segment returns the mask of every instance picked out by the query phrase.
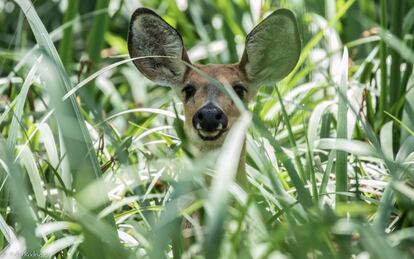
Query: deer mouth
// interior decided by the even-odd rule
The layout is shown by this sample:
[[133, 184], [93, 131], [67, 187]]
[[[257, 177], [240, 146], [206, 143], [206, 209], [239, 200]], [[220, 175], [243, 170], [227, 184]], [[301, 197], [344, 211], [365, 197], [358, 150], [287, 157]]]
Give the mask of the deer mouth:
[[221, 124], [214, 130], [206, 130], [201, 127], [200, 124], [197, 124], [195, 129], [196, 129], [198, 135], [202, 140], [207, 141], [214, 141], [218, 139], [226, 132], [227, 128], [228, 127], [223, 127], [223, 125]]
[[197, 132], [200, 138], [205, 141], [214, 141], [218, 139], [224, 134], [225, 130], [207, 131], [205, 131], [201, 129], [197, 129]]

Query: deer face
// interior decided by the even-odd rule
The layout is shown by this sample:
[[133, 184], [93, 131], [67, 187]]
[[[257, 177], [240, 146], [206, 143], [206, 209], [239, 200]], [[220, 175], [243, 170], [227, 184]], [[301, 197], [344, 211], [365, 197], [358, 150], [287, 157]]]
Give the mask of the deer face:
[[[185, 119], [185, 130], [191, 142], [201, 149], [212, 149], [221, 146], [228, 130], [238, 118], [239, 114], [239, 110], [231, 99], [221, 90], [217, 84], [220, 84], [225, 87], [231, 87], [238, 95], [241, 100], [246, 102], [248, 99], [248, 84], [237, 65], [221, 65], [212, 64], [208, 65], [196, 65], [197, 68], [209, 77], [201, 74], [194, 70], [191, 70], [186, 78], [179, 94], [182, 98], [184, 105]], [[208, 79], [213, 77], [218, 83], [213, 83]]]
[[184, 104], [185, 122], [185, 130], [191, 142], [201, 150], [208, 150], [217, 148], [221, 146], [228, 131], [237, 119], [240, 113], [233, 101], [220, 87], [231, 87], [242, 101], [247, 103], [261, 84], [274, 83], [286, 76], [295, 66], [299, 58], [300, 52], [300, 40], [295, 18], [291, 11], [284, 9], [280, 9], [274, 12], [252, 30], [246, 37], [246, 47], [240, 62], [235, 64], [226, 64], [192, 65], [185, 50], [181, 35], [153, 11], [143, 8], [138, 8], [131, 17], [128, 39], [128, 47], [131, 58], [135, 58], [134, 63], [140, 72], [156, 83], [174, 88]]

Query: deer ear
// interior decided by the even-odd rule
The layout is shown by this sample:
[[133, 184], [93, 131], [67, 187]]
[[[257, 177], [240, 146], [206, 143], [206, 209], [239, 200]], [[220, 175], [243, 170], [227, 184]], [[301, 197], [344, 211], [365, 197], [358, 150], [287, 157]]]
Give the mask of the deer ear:
[[243, 71], [249, 83], [256, 85], [278, 81], [282, 79], [290, 73], [296, 65], [300, 55], [301, 49], [301, 44], [296, 20], [294, 15], [290, 10], [284, 9], [279, 9], [272, 13], [254, 28], [246, 37], [245, 49], [241, 60], [239, 64], [241, 71]]
[[128, 48], [131, 58], [153, 56], [165, 56], [163, 57], [152, 57], [136, 59], [134, 63], [140, 72], [144, 74], [149, 79], [161, 85], [174, 86], [181, 84], [187, 71], [187, 66], [182, 61], [190, 63], [184, 47], [181, 35], [152, 10], [144, 8], [138, 8], [133, 14], [130, 22], [128, 38]]

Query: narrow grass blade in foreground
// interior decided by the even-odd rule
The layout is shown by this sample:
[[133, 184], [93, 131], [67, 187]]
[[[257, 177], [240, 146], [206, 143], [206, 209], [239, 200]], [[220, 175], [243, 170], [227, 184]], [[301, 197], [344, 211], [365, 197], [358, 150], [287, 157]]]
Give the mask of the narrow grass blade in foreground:
[[[388, 68], [386, 63], [387, 53], [387, 47], [385, 41], [381, 38], [380, 47], [380, 70], [381, 76], [380, 87], [379, 110], [379, 119], [381, 123], [384, 119], [384, 111], [388, 110], [388, 83], [387, 85], [388, 80], [387, 76], [388, 72], [387, 70]], [[386, 30], [387, 27], [387, 19], [386, 10], [387, 0], [380, 0], [380, 17], [381, 27]]]
[[21, 169], [15, 162], [15, 158], [13, 156], [13, 150], [8, 145], [2, 135], [0, 133], [0, 178], [2, 181], [7, 179], [7, 186], [2, 188], [2, 192], [10, 192], [12, 197], [10, 205], [11, 209], [15, 212], [16, 217], [21, 225], [21, 229], [19, 234], [25, 238], [25, 244], [28, 251], [40, 251], [41, 245], [40, 239], [35, 236], [36, 219], [30, 208], [31, 205], [28, 199], [28, 194], [24, 183], [25, 183]]
[[223, 237], [223, 224], [226, 218], [228, 197], [228, 188], [232, 183], [237, 172], [240, 157], [247, 129], [251, 119], [251, 114], [245, 111], [231, 129], [223, 145], [217, 164], [215, 176], [213, 180], [210, 192], [209, 199], [206, 204], [207, 216], [207, 229], [208, 233], [205, 242], [205, 252], [206, 258], [217, 258], [220, 254], [220, 244]]
[[[346, 47], [344, 50], [341, 65], [341, 74], [340, 81], [338, 89], [338, 104], [337, 127], [337, 138], [347, 139], [347, 115], [348, 111], [347, 107], [348, 103], [347, 95], [348, 69], [348, 52]], [[338, 206], [340, 202], [347, 199], [339, 193], [346, 192], [348, 189], [347, 184], [348, 186], [347, 168], [348, 164], [347, 159], [347, 152], [337, 150], [336, 155], [336, 193], [336, 206]]]
[[[72, 60], [73, 50], [73, 26], [68, 26], [68, 27], [64, 29], [63, 36], [63, 37], [60, 44], [60, 49], [59, 53], [63, 64], [66, 69], [70, 69], [71, 64]], [[63, 22], [66, 23], [71, 22], [75, 19], [78, 9], [79, 4], [79, 0], [72, 0], [68, 1], [68, 8], [66, 12], [65, 13]]]

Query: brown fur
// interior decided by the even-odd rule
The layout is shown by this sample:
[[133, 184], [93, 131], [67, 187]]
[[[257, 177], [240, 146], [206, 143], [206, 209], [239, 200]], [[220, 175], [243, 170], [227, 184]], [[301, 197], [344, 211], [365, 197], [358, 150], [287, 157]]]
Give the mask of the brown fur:
[[[199, 149], [203, 151], [214, 149], [221, 146], [226, 136], [227, 132], [221, 136], [218, 140], [210, 142], [202, 141], [197, 135], [196, 131], [193, 126], [191, 120], [196, 112], [206, 104], [206, 103], [211, 102], [223, 110], [228, 119], [228, 127], [230, 129], [241, 113], [230, 98], [216, 86], [211, 84], [205, 76], [196, 71], [191, 70], [187, 75], [184, 81], [183, 86], [190, 84], [197, 88], [195, 96], [186, 102], [184, 102], [184, 110], [185, 118], [190, 118], [185, 120], [185, 129], [192, 143]], [[245, 78], [239, 69], [238, 64], [211, 64], [207, 65], [194, 65], [199, 69], [213, 78], [217, 80], [227, 88], [236, 84], [241, 84], [248, 87], [248, 85]], [[243, 101], [247, 102], [249, 98], [248, 93]], [[177, 89], [181, 91], [182, 87]]]

